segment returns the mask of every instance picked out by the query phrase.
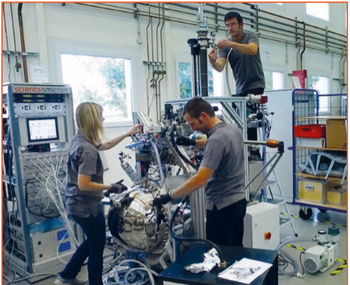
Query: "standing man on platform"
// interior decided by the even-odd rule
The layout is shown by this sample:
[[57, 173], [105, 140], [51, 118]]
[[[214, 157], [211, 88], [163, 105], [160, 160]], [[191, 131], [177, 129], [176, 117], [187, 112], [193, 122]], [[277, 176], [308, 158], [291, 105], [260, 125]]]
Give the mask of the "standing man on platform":
[[[259, 40], [257, 36], [254, 32], [243, 30], [243, 20], [240, 14], [236, 12], [230, 12], [225, 15], [224, 21], [228, 32], [232, 37], [228, 39], [224, 38], [219, 41], [216, 48], [212, 49], [208, 56], [212, 67], [219, 72], [223, 71], [227, 61], [228, 61], [232, 69], [236, 85], [236, 92], [235, 96], [246, 96], [249, 94], [254, 94], [256, 95], [263, 94], [265, 87], [265, 79], [259, 51]], [[248, 128], [248, 140], [257, 140], [257, 130], [253, 128]], [[255, 112], [254, 107], [252, 112]]]

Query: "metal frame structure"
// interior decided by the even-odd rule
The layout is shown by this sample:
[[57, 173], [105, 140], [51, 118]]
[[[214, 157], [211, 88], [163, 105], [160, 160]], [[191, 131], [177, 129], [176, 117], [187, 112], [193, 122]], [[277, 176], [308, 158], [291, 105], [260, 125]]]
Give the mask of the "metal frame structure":
[[[298, 199], [298, 181], [300, 178], [296, 176], [299, 163], [305, 162], [310, 154], [315, 151], [323, 149], [331, 151], [338, 151], [334, 149], [328, 149], [324, 147], [316, 147], [312, 146], [308, 147], [298, 147], [294, 133], [294, 126], [306, 124], [319, 124], [322, 119], [319, 110], [319, 98], [325, 96], [329, 96], [334, 98], [339, 97], [340, 99], [336, 106], [338, 114], [336, 114], [330, 110], [331, 116], [323, 118], [330, 118], [331, 120], [332, 116], [346, 114], [343, 100], [340, 100], [347, 95], [345, 94], [331, 94], [319, 95], [316, 90], [308, 89], [296, 89], [292, 91], [293, 107], [292, 119], [293, 123], [293, 174], [293, 203], [302, 207], [314, 207], [324, 210], [330, 210], [340, 212], [346, 212], [347, 210], [342, 209], [334, 205], [334, 206], [318, 203], [309, 202]], [[312, 210], [309, 208], [306, 213], [300, 213], [306, 218], [312, 215]], [[323, 178], [318, 176], [314, 176], [321, 181], [327, 181], [327, 176]], [[343, 177], [340, 183], [342, 184], [344, 180], [344, 174]], [[302, 208], [300, 212], [304, 212]]]

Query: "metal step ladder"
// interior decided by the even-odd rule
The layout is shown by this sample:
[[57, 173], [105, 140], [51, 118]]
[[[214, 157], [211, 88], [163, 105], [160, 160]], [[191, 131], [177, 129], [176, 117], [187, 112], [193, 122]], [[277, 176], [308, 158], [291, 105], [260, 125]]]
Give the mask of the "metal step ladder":
[[[297, 237], [298, 235], [295, 228], [289, 209], [282, 190], [276, 173], [274, 169], [272, 171], [273, 176], [272, 174], [271, 176], [272, 180], [267, 180], [265, 184], [266, 200], [266, 202], [273, 204], [279, 205], [283, 206], [286, 213], [282, 212], [280, 212], [280, 226], [286, 223], [290, 223], [291, 226], [295, 236]], [[277, 188], [277, 193], [272, 190], [271, 187]], [[267, 157], [269, 158], [269, 156], [267, 153]], [[277, 196], [276, 198], [274, 197]]]
[[[266, 178], [265, 184], [264, 182], [265, 190], [262, 194], [262, 200], [269, 203], [278, 205], [284, 207], [286, 214], [280, 212], [280, 226], [286, 223], [290, 223], [295, 236], [298, 236], [290, 213], [280, 184], [276, 173], [274, 169], [280, 157], [276, 159], [274, 163], [270, 163], [275, 159], [276, 155], [275, 153], [272, 159], [266, 150], [266, 145], [264, 145], [261, 150], [262, 150], [262, 159], [264, 166], [264, 168], [269, 165], [270, 169], [264, 175]], [[263, 139], [261, 140], [266, 141], [270, 139], [270, 132], [266, 132], [267, 126], [270, 131], [271, 129], [271, 124], [267, 118], [265, 114], [269, 114], [266, 106], [263, 103], [259, 108], [260, 112], [264, 115], [261, 121], [261, 128], [257, 128], [257, 133], [258, 139]], [[274, 193], [271, 189], [272, 184], [277, 190], [277, 195], [279, 199], [276, 199]], [[271, 196], [268, 199], [268, 194]]]

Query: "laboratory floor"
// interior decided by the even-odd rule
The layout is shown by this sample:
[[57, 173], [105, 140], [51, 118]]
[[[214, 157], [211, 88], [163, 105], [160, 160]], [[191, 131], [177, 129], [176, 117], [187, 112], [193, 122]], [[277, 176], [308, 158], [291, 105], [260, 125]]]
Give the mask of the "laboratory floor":
[[[299, 268], [299, 273], [302, 273], [302, 268], [299, 259], [302, 251], [317, 244], [313, 242], [299, 242], [294, 239], [307, 239], [315, 236], [319, 230], [327, 230], [329, 226], [334, 224], [340, 228], [340, 236], [338, 244], [338, 259], [333, 266], [323, 273], [319, 272], [315, 274], [305, 273], [303, 278], [293, 277], [286, 275], [279, 275], [279, 284], [288, 285], [309, 284], [307, 285], [331, 284], [338, 285], [347, 284], [347, 268], [345, 263], [347, 259], [347, 214], [332, 211], [320, 212], [315, 208], [313, 208], [313, 216], [308, 220], [302, 220], [299, 216], [300, 207], [296, 205], [288, 204], [288, 208], [292, 217], [292, 220], [298, 234], [298, 238], [295, 238], [293, 230], [289, 222], [280, 226], [280, 232], [281, 242], [285, 241], [286, 237], [291, 239], [287, 242], [289, 246], [283, 248], [298, 262]], [[3, 284], [15, 284], [26, 285], [31, 283], [24, 281], [8, 283], [7, 279], [13, 280], [13, 273], [3, 266]], [[54, 284], [55, 277], [52, 277], [32, 284], [42, 285], [49, 285]], [[86, 282], [87, 279], [87, 269], [84, 265], [77, 278]], [[286, 269], [287, 272], [294, 269], [289, 265]], [[109, 256], [110, 250], [106, 249], [105, 253]], [[304, 255], [301, 256], [303, 261]]]

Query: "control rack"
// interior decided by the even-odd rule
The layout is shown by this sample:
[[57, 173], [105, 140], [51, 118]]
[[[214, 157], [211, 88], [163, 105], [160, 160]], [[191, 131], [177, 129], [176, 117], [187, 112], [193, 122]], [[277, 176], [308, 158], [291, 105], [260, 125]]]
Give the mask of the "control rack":
[[[66, 85], [13, 84], [9, 83], [3, 85], [3, 204], [4, 260], [5, 265], [24, 277], [39, 273], [52, 272], [57, 273], [65, 267], [61, 260], [67, 260], [74, 251], [73, 237], [66, 231], [64, 222], [57, 207], [57, 203], [62, 202], [65, 192], [69, 143], [75, 133], [73, 115], [72, 91], [70, 86]], [[33, 282], [39, 280], [34, 277], [29, 280]]]

